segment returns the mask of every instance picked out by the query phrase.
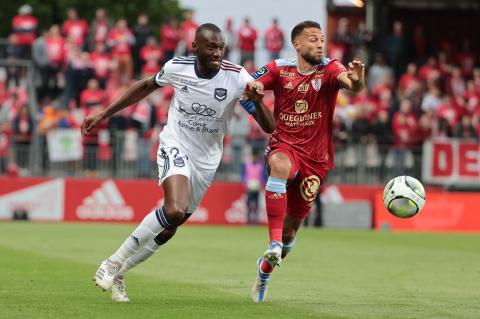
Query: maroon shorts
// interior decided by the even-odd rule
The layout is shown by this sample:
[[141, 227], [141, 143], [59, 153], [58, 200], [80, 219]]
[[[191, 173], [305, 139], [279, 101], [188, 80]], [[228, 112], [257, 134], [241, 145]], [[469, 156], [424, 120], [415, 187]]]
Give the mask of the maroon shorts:
[[308, 215], [317, 195], [321, 184], [325, 177], [327, 172], [324, 168], [316, 167], [302, 159], [297, 152], [287, 145], [283, 144], [277, 145], [273, 147], [267, 148], [266, 159], [268, 162], [268, 158], [274, 154], [280, 152], [286, 154], [289, 158], [292, 166], [287, 184], [287, 209], [286, 213], [291, 216], [299, 219], [303, 219]]

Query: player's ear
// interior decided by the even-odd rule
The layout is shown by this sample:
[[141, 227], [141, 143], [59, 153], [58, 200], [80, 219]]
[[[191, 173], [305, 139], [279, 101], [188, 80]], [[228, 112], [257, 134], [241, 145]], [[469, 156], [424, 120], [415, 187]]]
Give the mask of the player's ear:
[[296, 39], [294, 39], [292, 43], [293, 46], [297, 51], [300, 47], [300, 42], [297, 37]]
[[192, 49], [194, 54], [197, 55], [198, 47], [197, 43], [198, 42], [194, 41], [192, 43]]

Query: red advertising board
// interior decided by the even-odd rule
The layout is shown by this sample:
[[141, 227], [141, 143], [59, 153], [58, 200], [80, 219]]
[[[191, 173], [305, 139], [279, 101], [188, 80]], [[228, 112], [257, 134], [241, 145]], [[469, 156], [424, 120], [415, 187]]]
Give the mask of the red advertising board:
[[378, 229], [386, 228], [394, 230], [409, 231], [480, 231], [480, 193], [465, 193], [434, 191], [427, 191], [427, 195], [425, 205], [421, 211], [414, 217], [406, 219], [401, 219], [390, 214], [384, 207], [382, 192], [377, 192], [375, 198], [375, 215], [374, 227]]
[[[163, 190], [153, 181], [115, 180], [85, 180], [67, 179], [65, 190], [65, 220], [74, 221], [139, 222], [149, 212], [163, 205]], [[242, 223], [245, 212], [245, 208], [241, 203], [243, 203], [243, 187], [237, 183], [226, 183], [216, 182], [210, 188], [199, 206], [188, 222], [203, 224], [235, 224]], [[240, 201], [240, 205], [235, 203]]]
[[423, 164], [422, 173], [424, 181], [430, 183], [437, 183], [447, 185], [480, 186], [480, 145], [473, 141], [469, 142], [455, 139], [441, 139], [443, 140], [428, 141], [423, 144]]

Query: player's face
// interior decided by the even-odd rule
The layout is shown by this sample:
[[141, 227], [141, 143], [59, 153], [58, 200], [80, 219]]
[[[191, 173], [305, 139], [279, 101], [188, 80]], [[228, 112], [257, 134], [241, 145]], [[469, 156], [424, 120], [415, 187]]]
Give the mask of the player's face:
[[222, 33], [217, 33], [207, 30], [202, 32], [197, 36], [196, 40], [193, 44], [193, 48], [199, 62], [202, 66], [211, 71], [218, 71], [219, 69], [224, 55], [225, 41], [224, 37]]
[[320, 64], [323, 58], [324, 36], [319, 28], [305, 28], [301, 34], [294, 40], [293, 44], [297, 52], [304, 60], [313, 65]]

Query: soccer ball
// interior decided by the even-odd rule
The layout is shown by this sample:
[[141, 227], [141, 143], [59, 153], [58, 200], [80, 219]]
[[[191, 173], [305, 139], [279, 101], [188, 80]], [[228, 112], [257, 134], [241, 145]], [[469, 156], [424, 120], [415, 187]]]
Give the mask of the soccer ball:
[[388, 182], [384, 189], [383, 197], [385, 206], [390, 213], [400, 218], [409, 218], [415, 216], [424, 206], [426, 196], [424, 188], [420, 181], [410, 176], [398, 176]]

